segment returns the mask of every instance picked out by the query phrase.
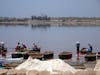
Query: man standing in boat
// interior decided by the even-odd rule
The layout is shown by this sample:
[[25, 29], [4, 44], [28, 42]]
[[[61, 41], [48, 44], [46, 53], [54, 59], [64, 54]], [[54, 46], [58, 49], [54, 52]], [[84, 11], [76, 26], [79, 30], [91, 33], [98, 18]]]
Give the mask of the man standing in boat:
[[80, 44], [78, 40], [76, 43], [76, 45], [77, 55], [77, 59], [79, 59], [80, 48]]

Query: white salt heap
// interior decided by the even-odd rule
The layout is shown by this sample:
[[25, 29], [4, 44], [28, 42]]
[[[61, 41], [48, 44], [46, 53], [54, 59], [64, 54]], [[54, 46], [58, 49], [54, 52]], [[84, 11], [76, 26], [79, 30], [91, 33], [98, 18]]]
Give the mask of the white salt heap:
[[86, 69], [82, 70], [84, 69], [77, 69], [76, 73], [73, 75], [96, 75], [93, 69], [92, 68], [88, 68]]
[[51, 73], [58, 72], [56, 71], [60, 72], [64, 72], [68, 71], [72, 73], [75, 73], [76, 71], [73, 67], [63, 61], [59, 59], [54, 59], [45, 61], [41, 61], [37, 59], [32, 59], [30, 56], [28, 59], [17, 67], [14, 69], [19, 70], [24, 69], [28, 70], [32, 70], [43, 71], [49, 71]]
[[[48, 71], [52, 72], [52, 67], [51, 67], [49, 62], [47, 61], [42, 61], [40, 62], [39, 62], [35, 64], [34, 63], [26, 70], [33, 70], [44, 71]], [[35, 58], [35, 60], [36, 60], [36, 59]]]
[[100, 70], [100, 60], [97, 60], [96, 66], [95, 66], [94, 70]]
[[35, 59], [33, 60], [30, 56], [25, 62], [21, 64], [17, 67], [16, 66], [16, 70], [24, 69], [28, 70], [33, 64], [34, 66], [34, 67], [38, 65], [40, 61], [41, 62], [42, 61]]
[[63, 71], [61, 72], [69, 71], [73, 73], [77, 71], [71, 66], [63, 61], [59, 59], [54, 59], [52, 60], [47, 61], [50, 62], [52, 69], [52, 70]]
[[100, 75], [100, 60], [97, 60], [97, 63], [94, 69], [92, 68], [80, 69], [76, 69], [71, 66], [63, 61], [63, 60], [58, 59], [54, 59], [45, 61], [41, 61], [37, 59], [32, 59], [30, 56], [25, 62], [21, 64], [17, 67], [16, 66], [15, 70], [22, 70], [22, 69], [26, 70], [26, 75]]
[[94, 69], [94, 70], [96, 73], [96, 75], [100, 75], [100, 60], [97, 60], [97, 63]]

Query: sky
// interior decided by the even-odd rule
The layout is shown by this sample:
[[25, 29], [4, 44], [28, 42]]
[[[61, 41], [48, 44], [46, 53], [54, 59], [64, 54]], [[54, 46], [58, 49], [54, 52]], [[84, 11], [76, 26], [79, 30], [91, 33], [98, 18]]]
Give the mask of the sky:
[[100, 0], [0, 0], [0, 16], [5, 17], [29, 17], [33, 15], [39, 16], [42, 15], [47, 15], [51, 17], [100, 17]]

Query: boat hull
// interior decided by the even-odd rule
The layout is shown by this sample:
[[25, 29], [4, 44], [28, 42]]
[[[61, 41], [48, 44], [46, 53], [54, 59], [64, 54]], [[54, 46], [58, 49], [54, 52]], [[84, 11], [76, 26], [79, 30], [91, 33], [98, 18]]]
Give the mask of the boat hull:
[[72, 52], [62, 52], [58, 55], [60, 59], [71, 59], [72, 57]]
[[85, 57], [85, 61], [96, 61], [96, 53], [88, 53], [90, 54], [86, 54]]
[[43, 54], [43, 59], [45, 60], [49, 59], [53, 59], [54, 55], [53, 51], [45, 51]]

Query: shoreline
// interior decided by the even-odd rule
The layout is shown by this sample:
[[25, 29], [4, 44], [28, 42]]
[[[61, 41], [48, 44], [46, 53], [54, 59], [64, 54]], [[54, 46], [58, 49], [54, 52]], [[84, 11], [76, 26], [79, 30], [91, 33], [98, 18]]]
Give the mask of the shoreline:
[[100, 18], [84, 18], [72, 17], [66, 18], [68, 17], [64, 18], [57, 18], [43, 19], [38, 19], [24, 18], [0, 18], [0, 25], [43, 25], [46, 26], [44, 25], [48, 26], [46, 25], [53, 26], [100, 26]]

